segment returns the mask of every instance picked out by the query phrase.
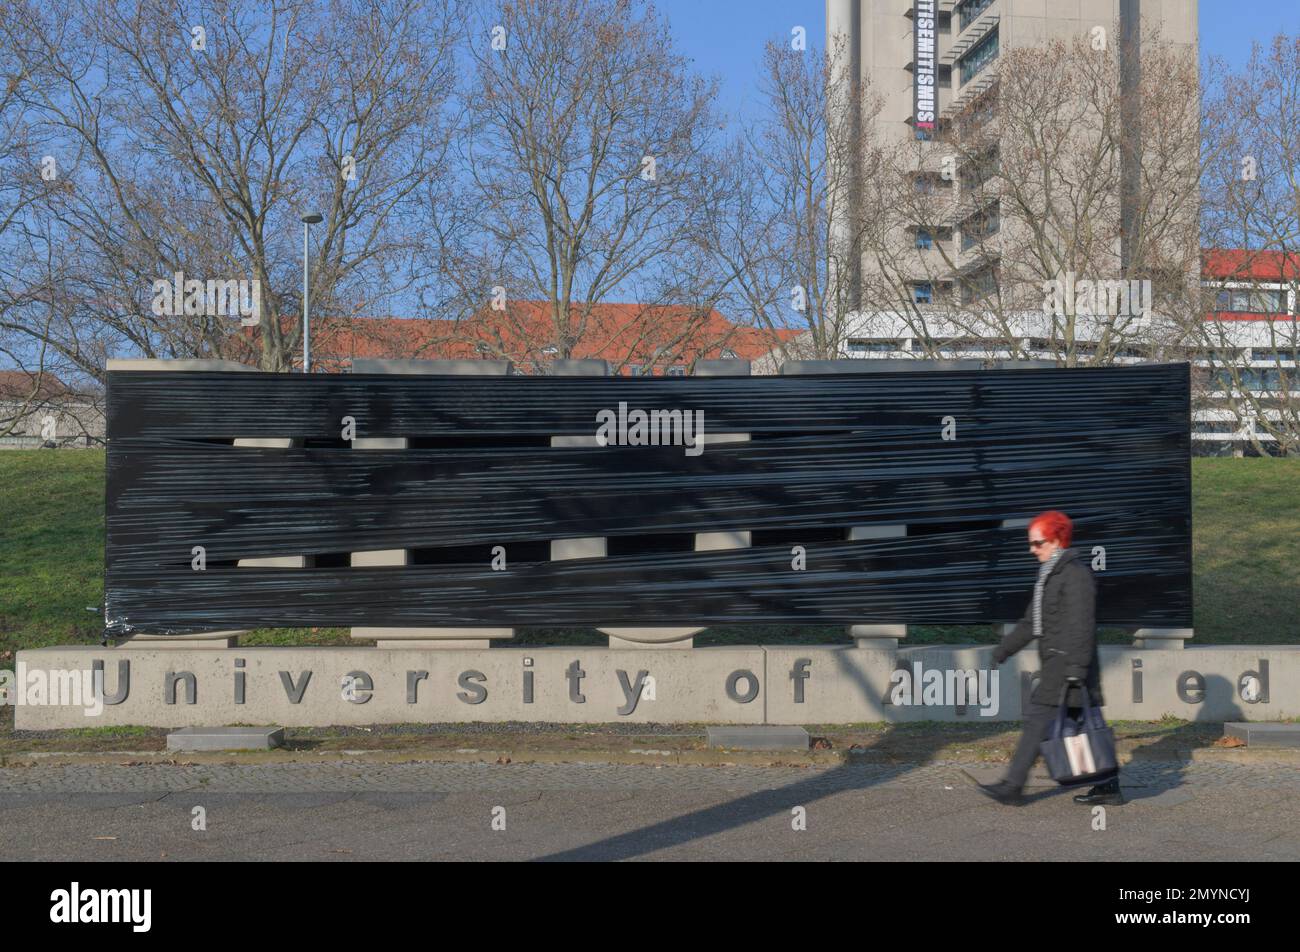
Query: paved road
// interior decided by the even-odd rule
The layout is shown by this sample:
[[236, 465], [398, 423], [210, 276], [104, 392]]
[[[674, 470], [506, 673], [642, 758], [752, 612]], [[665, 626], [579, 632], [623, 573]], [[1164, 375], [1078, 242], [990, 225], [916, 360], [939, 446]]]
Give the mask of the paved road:
[[[922, 766], [853, 765], [829, 768], [700, 767], [581, 764], [327, 764], [228, 765], [46, 766], [0, 769], [0, 860], [253, 859], [279, 860], [416, 859], [677, 859], [926, 860], [1157, 859], [1300, 860], [1300, 766], [1143, 762], [1126, 769], [1127, 805], [1107, 809], [1104, 830], [1093, 829], [1093, 814], [1043, 779], [1030, 789], [1034, 800], [1024, 808], [1004, 808], [977, 793], [972, 776], [993, 778], [1000, 770], [950, 763]], [[206, 814], [206, 831], [192, 829], [195, 806]], [[806, 812], [806, 830], [793, 829], [796, 807]], [[493, 829], [494, 812], [504, 815], [505, 830]]]

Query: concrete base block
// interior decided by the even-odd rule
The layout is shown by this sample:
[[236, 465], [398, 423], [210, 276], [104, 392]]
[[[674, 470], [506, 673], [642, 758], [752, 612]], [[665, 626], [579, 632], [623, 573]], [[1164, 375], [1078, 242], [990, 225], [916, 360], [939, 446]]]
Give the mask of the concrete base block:
[[125, 644], [139, 648], [160, 649], [222, 649], [235, 647], [238, 643], [238, 637], [247, 634], [249, 630], [230, 630], [226, 631], [207, 632], [189, 635], [170, 635], [138, 634], [131, 637]]
[[707, 746], [711, 749], [756, 750], [809, 750], [810, 738], [805, 728], [793, 726], [726, 726], [726, 727], [707, 727]]
[[[390, 650], [421, 649], [438, 649], [482, 650], [490, 648], [490, 642], [485, 640], [458, 639], [432, 640], [410, 639], [412, 640], [379, 640], [375, 643], [377, 648]], [[357, 634], [354, 628], [352, 637], [362, 638], [366, 636]]]
[[828, 374], [833, 373], [879, 373], [945, 371], [972, 371], [992, 369], [1056, 368], [1056, 362], [1045, 360], [1016, 360], [971, 358], [947, 359], [896, 358], [851, 358], [828, 360], [793, 360], [784, 362], [779, 370], [782, 375]]
[[351, 630], [351, 638], [376, 640], [377, 647], [393, 649], [435, 648], [442, 649], [452, 648], [485, 649], [490, 646], [490, 639], [509, 640], [514, 638], [514, 629], [509, 627], [499, 628], [430, 627], [413, 628], [395, 627], [356, 627]]
[[1144, 628], [1133, 631], [1134, 638], [1133, 647], [1145, 650], [1180, 650], [1184, 648], [1184, 641], [1192, 639], [1195, 629], [1187, 628]]
[[907, 537], [907, 525], [867, 525], [850, 527], [848, 534], [848, 541], [860, 541], [865, 540]]
[[1229, 722], [1224, 724], [1224, 736], [1237, 738], [1244, 741], [1248, 747], [1263, 748], [1287, 748], [1300, 749], [1300, 723], [1267, 723]]
[[236, 438], [233, 442], [234, 447], [249, 448], [260, 448], [283, 449], [292, 448], [296, 441], [288, 438]]
[[700, 438], [705, 449], [711, 446], [718, 445], [751, 442], [751, 433], [710, 433], [706, 431], [700, 434]]
[[590, 435], [568, 435], [552, 436], [549, 444], [553, 447], [575, 448], [574, 447], [584, 448], [597, 447], [599, 445], [594, 434]]
[[752, 532], [748, 530], [696, 533], [695, 538], [694, 548], [696, 552], [732, 550], [752, 547]]
[[897, 650], [900, 639], [907, 638], [907, 624], [860, 624], [849, 626], [849, 636], [855, 641], [856, 647], [863, 649], [880, 650]]
[[243, 567], [278, 568], [308, 568], [308, 556], [282, 556], [281, 557], [247, 558], [238, 560], [238, 566]]
[[393, 450], [410, 448], [408, 439], [399, 437], [360, 437], [352, 440], [352, 450]]
[[557, 539], [550, 542], [550, 559], [553, 561], [590, 558], [604, 558], [607, 554], [607, 546], [605, 537], [588, 537], [584, 538]]
[[512, 362], [508, 360], [484, 359], [441, 359], [429, 360], [407, 359], [353, 359], [350, 371], [355, 374], [458, 375], [480, 375], [501, 376], [510, 375]]
[[167, 734], [167, 750], [183, 751], [267, 750], [284, 746], [284, 729], [277, 727], [187, 727]]
[[693, 649], [693, 635], [705, 629], [701, 628], [615, 628], [599, 628], [602, 633], [609, 635], [609, 648], [614, 649]]
[[1182, 650], [1185, 646], [1185, 642], [1193, 638], [1194, 630], [1190, 628], [1145, 628], [1134, 630], [1134, 647], [1146, 650]]
[[573, 359], [559, 359], [552, 361], [550, 368], [551, 374], [557, 376], [609, 376], [610, 368], [607, 360], [594, 358], [577, 358]]
[[367, 550], [350, 553], [350, 566], [355, 567], [383, 567], [406, 566], [408, 562], [408, 550]]
[[234, 361], [221, 359], [162, 359], [140, 358], [109, 358], [106, 364], [106, 371], [141, 371], [164, 372], [187, 371], [241, 371], [256, 372], [258, 368]]
[[735, 376], [751, 376], [751, 362], [743, 359], [700, 359], [695, 362], [692, 372], [693, 376], [704, 377]]

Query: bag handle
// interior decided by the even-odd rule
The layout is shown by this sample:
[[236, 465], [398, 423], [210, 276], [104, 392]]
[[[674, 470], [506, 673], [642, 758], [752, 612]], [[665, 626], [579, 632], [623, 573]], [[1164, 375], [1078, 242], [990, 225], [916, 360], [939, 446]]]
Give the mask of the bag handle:
[[1067, 708], [1066, 701], [1069, 689], [1073, 686], [1077, 686], [1082, 692], [1083, 697], [1082, 712], [1082, 720], [1089, 728], [1096, 729], [1104, 728], [1104, 722], [1096, 724], [1093, 717], [1094, 707], [1091, 702], [1091, 698], [1085, 681], [1080, 680], [1077, 685], [1071, 685], [1068, 678], [1064, 685], [1060, 696], [1056, 726], [1056, 732], [1059, 737], [1064, 727]]

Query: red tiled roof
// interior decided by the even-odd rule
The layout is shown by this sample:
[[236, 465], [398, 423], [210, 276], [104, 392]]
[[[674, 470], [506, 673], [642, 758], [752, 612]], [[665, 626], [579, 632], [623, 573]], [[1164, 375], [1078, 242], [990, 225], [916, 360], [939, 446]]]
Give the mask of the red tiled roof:
[[36, 399], [46, 400], [66, 396], [71, 393], [70, 388], [55, 376], [47, 372], [38, 375], [25, 370], [10, 369], [0, 371], [0, 398], [25, 400], [32, 397], [34, 390]]
[[[342, 369], [355, 358], [402, 359], [447, 359], [508, 358], [525, 371], [536, 361], [549, 359], [545, 349], [558, 344], [557, 324], [544, 301], [513, 302], [505, 312], [486, 311], [464, 321], [398, 318], [358, 318], [342, 321], [312, 320], [312, 361], [322, 369]], [[742, 359], [755, 360], [800, 333], [797, 329], [764, 330], [734, 325], [715, 310], [705, 312], [687, 307], [613, 303], [592, 305], [584, 317], [578, 304], [571, 307], [568, 331], [574, 339], [569, 351], [571, 357], [606, 359], [612, 366], [653, 364], [659, 374], [672, 364], [689, 366], [696, 359], [718, 358], [729, 352]], [[284, 327], [292, 328], [295, 321], [286, 317]], [[250, 329], [249, 343], [254, 344], [255, 329]]]
[[1205, 249], [1202, 253], [1202, 276], [1207, 279], [1218, 280], [1271, 281], [1278, 282], [1294, 280], [1300, 276], [1300, 254], [1266, 250], [1236, 249]]

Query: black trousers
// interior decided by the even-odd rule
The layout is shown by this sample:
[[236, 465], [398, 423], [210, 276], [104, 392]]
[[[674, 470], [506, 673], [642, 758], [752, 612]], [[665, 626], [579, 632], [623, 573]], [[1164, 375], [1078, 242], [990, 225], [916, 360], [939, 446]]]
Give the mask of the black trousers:
[[1028, 712], [1023, 722], [1021, 734], [1004, 782], [1018, 790], [1023, 788], [1027, 780], [1029, 772], [1038, 756], [1040, 743], [1045, 740], [1059, 709], [1057, 705], [1042, 704], [1031, 700]]
[[[1022, 733], [1003, 782], [1018, 790], [1023, 788], [1027, 780], [1029, 772], [1040, 753], [1040, 744], [1045, 741], [1060, 708], [1055, 704], [1044, 704], [1031, 701], [1029, 710], [1023, 722]], [[1071, 708], [1069, 712], [1070, 716], [1077, 716], [1081, 709]]]

